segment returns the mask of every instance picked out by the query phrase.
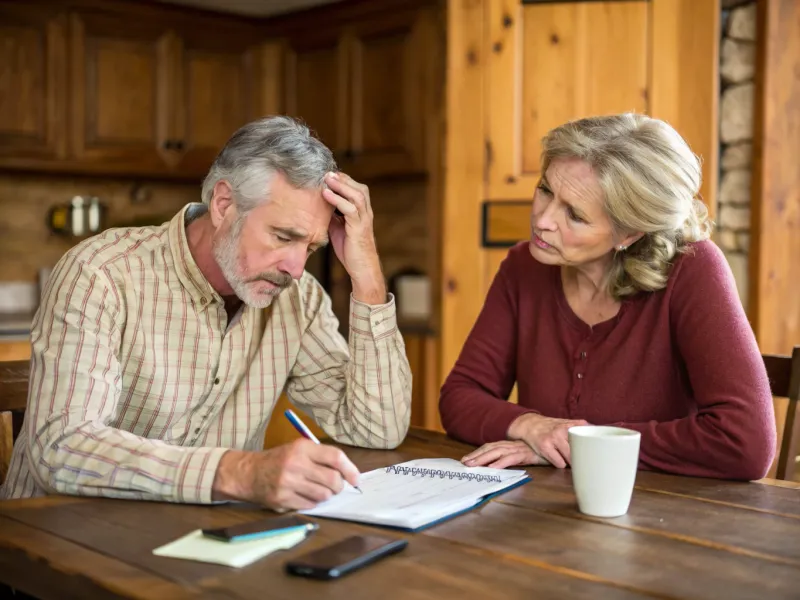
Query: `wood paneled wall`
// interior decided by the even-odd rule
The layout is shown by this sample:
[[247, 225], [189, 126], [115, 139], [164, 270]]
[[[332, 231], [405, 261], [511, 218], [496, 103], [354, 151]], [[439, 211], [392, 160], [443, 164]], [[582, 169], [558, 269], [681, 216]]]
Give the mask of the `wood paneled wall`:
[[759, 2], [754, 147], [750, 268], [749, 315], [762, 351], [766, 353], [791, 354], [792, 347], [800, 344], [800, 5], [797, 0], [763, 0]]

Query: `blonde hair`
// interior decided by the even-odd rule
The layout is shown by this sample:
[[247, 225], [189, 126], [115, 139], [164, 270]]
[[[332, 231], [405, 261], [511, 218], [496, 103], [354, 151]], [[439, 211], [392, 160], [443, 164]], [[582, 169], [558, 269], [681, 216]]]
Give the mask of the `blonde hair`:
[[625, 113], [617, 115], [592, 117], [568, 122], [550, 131], [543, 140], [542, 174], [553, 160], [562, 158], [583, 160], [591, 165], [603, 191], [605, 207], [616, 233], [627, 235], [636, 232], [643, 232], [644, 236], [624, 251], [616, 252], [608, 278], [608, 291], [616, 300], [642, 291], [656, 291], [665, 288], [674, 255], [687, 251], [689, 243], [709, 239], [711, 227], [705, 205], [698, 198], [702, 175], [700, 160], [691, 150], [683, 138], [666, 122], [639, 114]]

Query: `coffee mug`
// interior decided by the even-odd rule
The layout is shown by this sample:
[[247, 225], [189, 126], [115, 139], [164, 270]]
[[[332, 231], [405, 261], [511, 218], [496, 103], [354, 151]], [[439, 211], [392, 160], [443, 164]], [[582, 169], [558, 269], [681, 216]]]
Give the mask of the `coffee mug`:
[[627, 513], [631, 499], [637, 471], [641, 433], [616, 426], [573, 426], [568, 430], [573, 484], [580, 512], [588, 515], [600, 517], [617, 517]]

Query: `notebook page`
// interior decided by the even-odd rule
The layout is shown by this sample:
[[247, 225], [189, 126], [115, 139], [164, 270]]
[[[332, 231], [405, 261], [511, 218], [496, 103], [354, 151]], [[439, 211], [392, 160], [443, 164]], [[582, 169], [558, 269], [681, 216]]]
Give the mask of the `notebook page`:
[[363, 495], [349, 487], [336, 496], [312, 509], [301, 512], [314, 516], [324, 516], [393, 526], [414, 528], [471, 506], [487, 495], [503, 489], [527, 476], [523, 470], [503, 470], [478, 467], [470, 468], [453, 459], [420, 459], [372, 471], [362, 474], [359, 483]]

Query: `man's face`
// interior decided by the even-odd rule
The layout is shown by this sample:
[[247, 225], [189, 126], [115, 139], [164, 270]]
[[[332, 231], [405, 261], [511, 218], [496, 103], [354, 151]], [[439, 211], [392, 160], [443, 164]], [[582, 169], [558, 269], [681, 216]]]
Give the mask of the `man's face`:
[[334, 208], [322, 198], [321, 189], [294, 189], [281, 173], [272, 177], [269, 194], [270, 200], [242, 217], [231, 202], [223, 212], [223, 218], [216, 230], [213, 241], [213, 254], [222, 272], [235, 294], [247, 305], [256, 308], [264, 308], [270, 305], [273, 299], [291, 284], [292, 279], [300, 279], [309, 255], [328, 242], [328, 228]]

